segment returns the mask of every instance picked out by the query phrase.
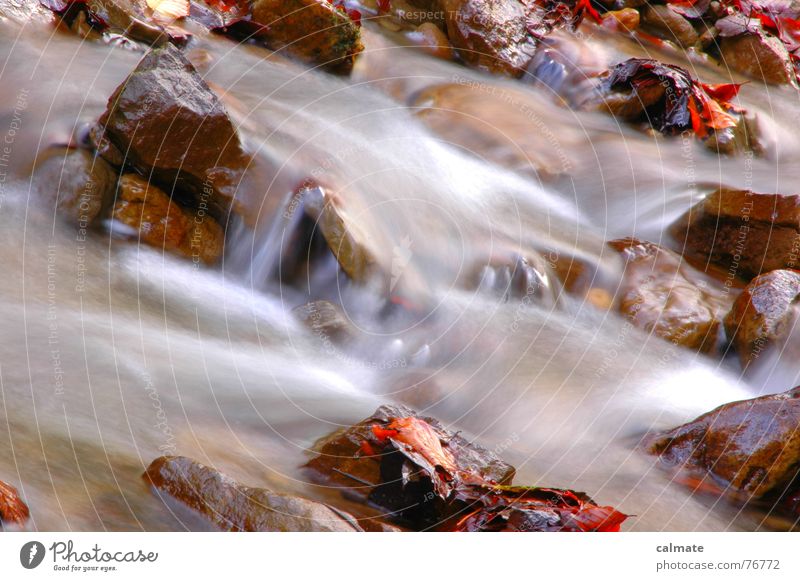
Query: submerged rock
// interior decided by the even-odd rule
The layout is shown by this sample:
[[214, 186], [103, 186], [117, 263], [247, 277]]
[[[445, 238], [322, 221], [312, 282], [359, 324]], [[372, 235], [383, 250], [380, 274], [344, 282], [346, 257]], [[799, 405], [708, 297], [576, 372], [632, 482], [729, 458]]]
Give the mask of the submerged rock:
[[684, 255], [698, 263], [714, 265], [728, 271], [729, 276], [725, 283], [729, 287], [733, 285], [735, 278], [749, 280], [763, 272], [779, 269], [797, 267], [800, 251], [800, 195], [761, 194], [746, 190], [737, 190], [722, 188], [711, 194], [670, 227], [670, 232], [684, 250]]
[[4, 525], [8, 524], [20, 527], [25, 525], [31, 515], [28, 507], [20, 497], [16, 488], [0, 480], [0, 525]]
[[56, 148], [46, 152], [46, 159], [36, 165], [33, 177], [44, 200], [56, 208], [58, 214], [67, 222], [84, 228], [91, 225], [113, 198], [118, 176], [112, 167], [101, 158], [84, 149]]
[[292, 312], [298, 320], [323, 341], [331, 341], [337, 343], [345, 343], [353, 340], [358, 334], [357, 330], [342, 310], [340, 306], [325, 300], [316, 300], [295, 308]]
[[741, 493], [746, 499], [759, 498], [769, 494], [780, 495], [797, 475], [800, 464], [800, 388], [795, 388], [784, 393], [726, 404], [686, 424], [668, 432], [654, 436], [648, 444], [649, 451], [659, 456], [668, 467], [709, 474], [723, 487], [732, 492]]
[[610, 246], [622, 254], [626, 260], [625, 273], [619, 289], [619, 311], [636, 326], [661, 337], [675, 344], [705, 352], [713, 350], [719, 341], [720, 315], [724, 306], [721, 299], [712, 295], [710, 290], [703, 290], [698, 286], [699, 278], [691, 275], [688, 266], [684, 265], [679, 255], [652, 243], [627, 238], [610, 242]]
[[327, 505], [295, 496], [280, 494], [264, 489], [245, 486], [211, 468], [185, 457], [164, 456], [153, 461], [142, 477], [154, 487], [159, 496], [166, 495], [198, 513], [223, 531], [272, 532], [359, 532], [364, 530], [352, 516]]
[[359, 24], [349, 17], [346, 11], [340, 10], [327, 0], [253, 0], [251, 17], [253, 22], [263, 27], [258, 33], [258, 37], [262, 39], [274, 50], [284, 50], [293, 56], [317, 65], [334, 68], [347, 72], [352, 68], [355, 58], [364, 49], [361, 41]]
[[503, 73], [515, 77], [521, 76], [535, 52], [537, 44], [528, 27], [530, 15], [525, 4], [519, 0], [441, 0], [441, 5], [445, 12], [448, 37], [462, 59], [469, 64], [493, 72]]
[[224, 234], [222, 228], [211, 216], [197, 211], [186, 210], [171, 200], [166, 193], [135, 174], [127, 174], [120, 177], [117, 197], [112, 210], [112, 217], [119, 222], [129, 226], [137, 239], [147, 244], [209, 265], [217, 263], [223, 254]]
[[800, 272], [792, 270], [774, 270], [752, 280], [735, 301], [733, 307], [725, 319], [726, 332], [740, 358], [742, 364], [745, 368], [758, 357], [764, 349], [776, 342], [786, 339], [797, 317], [796, 301], [800, 295]]
[[101, 118], [95, 136], [99, 151], [113, 164], [118, 163], [121, 154], [125, 163], [169, 190], [175, 187], [193, 195], [196, 206], [207, 204], [217, 217], [223, 217], [236, 202], [236, 191], [250, 160], [244, 152], [235, 128], [220, 101], [177, 48], [167, 45], [163, 48], [151, 50], [109, 100], [108, 108]]

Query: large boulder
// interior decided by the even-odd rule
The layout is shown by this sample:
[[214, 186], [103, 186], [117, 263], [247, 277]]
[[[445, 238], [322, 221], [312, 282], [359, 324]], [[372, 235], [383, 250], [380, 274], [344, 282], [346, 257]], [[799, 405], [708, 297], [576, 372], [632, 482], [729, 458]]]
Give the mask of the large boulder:
[[800, 464], [800, 387], [784, 393], [726, 404], [684, 425], [653, 437], [647, 444], [650, 452], [659, 455], [663, 462], [670, 467], [711, 476], [723, 488], [748, 498], [759, 498], [769, 494], [780, 495], [797, 475]]
[[95, 137], [100, 153], [113, 164], [121, 161], [149, 177], [168, 191], [179, 190], [193, 196], [197, 205], [207, 204], [218, 217], [222, 216], [234, 205], [238, 186], [250, 159], [244, 152], [237, 133], [221, 102], [178, 49], [169, 44], [164, 47], [151, 50], [110, 98], [107, 110], [100, 119]]

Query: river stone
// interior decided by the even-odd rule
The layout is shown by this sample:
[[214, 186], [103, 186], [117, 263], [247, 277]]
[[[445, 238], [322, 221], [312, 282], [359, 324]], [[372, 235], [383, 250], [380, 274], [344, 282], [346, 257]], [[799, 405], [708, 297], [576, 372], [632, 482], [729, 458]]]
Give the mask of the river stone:
[[40, 0], [0, 0], [0, 22], [7, 19], [15, 22], [19, 24], [45, 24], [52, 25], [55, 21], [54, 15], [41, 4]]
[[341, 268], [353, 281], [365, 282], [377, 269], [377, 261], [371, 250], [371, 245], [367, 234], [350, 216], [341, 199], [336, 193], [324, 187], [315, 186], [302, 189], [302, 195], [305, 213], [314, 221], [317, 229], [322, 235]]
[[[792, 83], [795, 78], [792, 62], [786, 47], [780, 39], [762, 32], [748, 33], [730, 37], [722, 37], [719, 43], [720, 51], [724, 64], [737, 71], [763, 80], [768, 83], [775, 84], [783, 84]], [[717, 27], [722, 24], [718, 22]]]
[[473, 471], [485, 479], [500, 484], [511, 484], [516, 470], [491, 452], [474, 443], [468, 441], [457, 433], [450, 432], [436, 419], [421, 416], [407, 407], [399, 405], [383, 405], [373, 415], [348, 428], [339, 430], [320, 440], [313, 446], [317, 455], [305, 465], [316, 480], [341, 488], [342, 492], [352, 497], [364, 499], [371, 494], [373, 486], [381, 482], [381, 458], [362, 454], [362, 443], [373, 437], [372, 426], [386, 426], [395, 418], [418, 417], [431, 425], [440, 440], [453, 455], [460, 470]]
[[101, 158], [84, 149], [54, 148], [46, 153], [46, 159], [37, 165], [33, 176], [43, 199], [56, 207], [59, 215], [67, 222], [84, 228], [92, 224], [113, 197], [118, 177], [113, 168]]
[[325, 300], [316, 300], [294, 308], [292, 312], [296, 319], [323, 342], [344, 343], [354, 340], [358, 334], [358, 330], [349, 319], [340, 306]]
[[364, 48], [361, 42], [360, 27], [344, 12], [339, 10], [327, 0], [255, 0], [252, 4], [251, 21], [264, 27], [258, 34], [273, 50], [284, 50], [289, 54], [306, 62], [347, 72], [352, 68], [355, 58]]
[[530, 15], [525, 5], [518, 0], [442, 0], [442, 5], [446, 13], [447, 32], [451, 43], [458, 51], [459, 55], [466, 63], [489, 71], [502, 73], [515, 77], [521, 76], [536, 51], [537, 43], [528, 28]]
[[627, 238], [610, 242], [610, 246], [622, 254], [626, 260], [625, 273], [619, 289], [619, 311], [636, 326], [661, 337], [675, 344], [708, 353], [716, 347], [720, 326], [720, 313], [723, 306], [722, 300], [711, 295], [711, 291], [701, 289], [677, 254], [652, 243]]
[[681, 47], [688, 48], [696, 45], [699, 40], [699, 36], [690, 22], [685, 18], [666, 5], [652, 5], [644, 8], [641, 12], [641, 16], [644, 23], [654, 30], [662, 37], [675, 42]]
[[684, 251], [684, 255], [698, 263], [715, 266], [728, 271], [726, 286], [733, 286], [735, 279], [749, 280], [763, 272], [779, 269], [797, 267], [800, 253], [800, 195], [763, 194], [750, 191], [722, 188], [712, 193], [670, 227], [670, 232]]
[[224, 234], [219, 224], [211, 217], [195, 210], [187, 210], [174, 203], [166, 193], [137, 175], [127, 174], [120, 177], [117, 197], [112, 212], [113, 219], [130, 227], [140, 241], [157, 248], [207, 264], [214, 264], [221, 258], [223, 250]]
[[[99, 121], [102, 131], [98, 137], [100, 144], [105, 137], [124, 157], [124, 161], [170, 191], [175, 188], [192, 194], [198, 205], [207, 203], [218, 217], [223, 216], [235, 203], [237, 187], [249, 162], [236, 131], [221, 102], [178, 49], [169, 44], [162, 48], [151, 50], [109, 100], [108, 108]], [[113, 164], [117, 157], [116, 152], [109, 160]], [[102, 148], [101, 155], [110, 148]]]
[[774, 270], [752, 280], [735, 301], [733, 307], [725, 319], [725, 326], [727, 334], [737, 352], [744, 368], [757, 359], [761, 352], [771, 344], [786, 338], [789, 334], [797, 313], [795, 304], [800, 293], [800, 272], [792, 270]]
[[654, 437], [648, 444], [649, 452], [659, 455], [668, 466], [708, 472], [724, 485], [751, 498], [758, 498], [770, 493], [780, 493], [797, 475], [800, 464], [800, 387], [782, 393], [726, 404], [684, 425]]
[[153, 461], [143, 475], [144, 480], [154, 487], [158, 496], [167, 495], [206, 518], [223, 531], [268, 532], [359, 532], [364, 531], [353, 516], [324, 504], [299, 497], [276, 493], [266, 489], [245, 486], [217, 471], [186, 457], [164, 456]]

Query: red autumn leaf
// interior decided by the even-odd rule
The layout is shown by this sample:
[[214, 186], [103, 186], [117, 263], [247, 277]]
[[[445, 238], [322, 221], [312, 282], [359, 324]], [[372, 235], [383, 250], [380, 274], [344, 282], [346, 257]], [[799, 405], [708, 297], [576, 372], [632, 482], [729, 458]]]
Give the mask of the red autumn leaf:
[[728, 102], [737, 96], [742, 85], [743, 84], [730, 83], [726, 84], [715, 84], [711, 85], [705, 84], [701, 84], [702, 87], [709, 96], [718, 101]]
[[396, 418], [388, 425], [389, 431], [394, 430], [398, 433], [390, 438], [409, 447], [414, 451], [422, 456], [434, 466], [440, 467], [451, 474], [455, 473], [457, 467], [451, 451], [444, 449], [438, 435], [428, 423], [416, 417]]
[[14, 524], [20, 526], [24, 525], [27, 521], [30, 515], [28, 507], [20, 497], [16, 488], [0, 480], [0, 522]]

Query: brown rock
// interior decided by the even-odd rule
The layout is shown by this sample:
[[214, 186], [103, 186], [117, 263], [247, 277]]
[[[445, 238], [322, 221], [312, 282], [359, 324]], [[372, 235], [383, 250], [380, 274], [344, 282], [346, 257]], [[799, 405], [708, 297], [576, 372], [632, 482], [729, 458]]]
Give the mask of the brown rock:
[[[341, 487], [343, 493], [363, 500], [373, 492], [373, 487], [381, 482], [381, 457], [363, 453], [362, 444], [373, 437], [373, 425], [386, 426], [395, 418], [419, 417], [415, 412], [403, 406], [386, 405], [380, 407], [372, 416], [351, 427], [337, 431], [317, 442], [314, 447], [318, 455], [306, 464], [315, 478], [327, 484]], [[436, 419], [422, 418], [432, 427], [444, 447], [450, 452], [461, 469], [474, 471], [483, 478], [502, 484], [510, 484], [516, 471], [491, 452], [469, 442], [459, 435], [447, 431]]]
[[433, 56], [446, 60], [452, 60], [454, 57], [453, 49], [446, 35], [439, 27], [432, 23], [426, 22], [417, 27], [414, 31], [407, 33], [407, 38]]
[[10, 524], [18, 526], [23, 526], [28, 520], [30, 515], [29, 508], [20, 497], [16, 488], [0, 480], [0, 525], [5, 524]]
[[725, 486], [750, 498], [758, 498], [770, 493], [777, 493], [796, 476], [800, 467], [800, 387], [784, 393], [726, 404], [682, 426], [653, 438], [648, 445], [649, 451], [660, 456], [666, 464], [694, 471], [708, 472]]
[[43, 199], [56, 207], [59, 215], [66, 221], [84, 228], [91, 225], [106, 205], [110, 203], [116, 187], [117, 175], [111, 166], [102, 159], [83, 149], [57, 148], [46, 152], [46, 159], [37, 165], [33, 176]]
[[489, 71], [502, 73], [516, 77], [521, 76], [536, 50], [536, 41], [528, 30], [528, 16], [526, 6], [518, 0], [443, 0], [442, 4], [446, 14], [447, 30], [450, 41], [466, 63]]
[[795, 75], [790, 55], [782, 41], [777, 38], [762, 32], [757, 32], [722, 38], [719, 43], [721, 56], [725, 65], [737, 71], [763, 80], [768, 83], [775, 84], [785, 84], [794, 82]]
[[631, 320], [634, 325], [679, 345], [705, 352], [711, 351], [717, 345], [720, 323], [718, 314], [724, 306], [722, 300], [701, 289], [679, 255], [651, 243], [627, 238], [610, 242], [610, 246], [621, 253], [627, 262], [623, 279], [620, 285], [619, 304], [620, 312]]
[[211, 217], [198, 210], [187, 210], [172, 201], [168, 195], [157, 187], [148, 184], [146, 180], [134, 174], [126, 174], [120, 178], [117, 197], [112, 212], [113, 218], [133, 229], [138, 239], [147, 244], [207, 264], [214, 264], [221, 258], [223, 250], [224, 234], [219, 224]]
[[738, 354], [744, 367], [754, 361], [767, 346], [774, 342], [787, 338], [797, 314], [795, 303], [800, 293], [800, 272], [791, 270], [775, 270], [753, 279], [736, 300], [731, 310], [725, 319], [725, 326], [727, 334]]
[[252, 21], [265, 27], [259, 34], [272, 49], [283, 50], [300, 59], [322, 66], [335, 68], [347, 72], [352, 68], [355, 58], [363, 49], [360, 36], [360, 28], [347, 14], [339, 10], [326, 0], [255, 0], [252, 5]]
[[699, 39], [698, 35], [691, 23], [685, 18], [666, 5], [652, 5], [644, 8], [641, 12], [643, 22], [652, 30], [662, 37], [675, 42], [681, 47], [688, 48], [696, 45]]
[[208, 204], [218, 217], [223, 216], [233, 204], [239, 183], [250, 160], [243, 151], [236, 130], [219, 100], [179, 50], [168, 44], [163, 48], [151, 50], [110, 98], [108, 108], [99, 121], [103, 131], [95, 136], [102, 143], [106, 138], [109, 143], [100, 150], [102, 154], [111, 150], [109, 163], [118, 162], [116, 150], [124, 155], [124, 162], [172, 191], [174, 185], [194, 195], [198, 205]]
[[800, 195], [761, 194], [743, 190], [719, 189], [694, 207], [670, 228], [670, 232], [684, 250], [684, 255], [695, 262], [704, 264], [707, 269], [709, 265], [715, 265], [728, 271], [729, 276], [726, 285], [732, 287], [737, 276], [747, 281], [763, 272], [785, 268], [793, 268], [797, 265], [800, 252]]
[[363, 530], [352, 516], [327, 505], [298, 497], [279, 494], [264, 489], [245, 486], [217, 471], [185, 457], [172, 457], [164, 456], [153, 461], [142, 477], [156, 489], [158, 495], [167, 495], [209, 520], [222, 531], [277, 532], [354, 532]]
[[621, 8], [623, 9], [609, 11], [602, 15], [603, 25], [613, 29], [631, 32], [639, 28], [641, 18], [639, 11], [632, 8]]
[[344, 272], [353, 280], [363, 282], [373, 273], [377, 263], [369, 245], [367, 236], [349, 216], [340, 198], [332, 191], [320, 186], [304, 188], [302, 195], [305, 212], [315, 223]]

